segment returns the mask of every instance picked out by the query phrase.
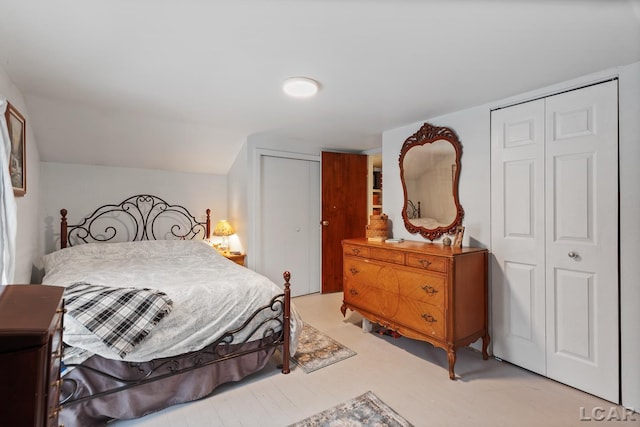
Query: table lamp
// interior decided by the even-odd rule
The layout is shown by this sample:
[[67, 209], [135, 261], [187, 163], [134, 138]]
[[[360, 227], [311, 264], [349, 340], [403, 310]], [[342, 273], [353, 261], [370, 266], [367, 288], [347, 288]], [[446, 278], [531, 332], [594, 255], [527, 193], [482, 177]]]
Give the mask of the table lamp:
[[235, 234], [234, 230], [227, 220], [220, 220], [216, 225], [213, 232], [213, 235], [222, 237], [222, 241], [220, 246], [220, 250], [227, 252], [229, 249], [228, 236]]

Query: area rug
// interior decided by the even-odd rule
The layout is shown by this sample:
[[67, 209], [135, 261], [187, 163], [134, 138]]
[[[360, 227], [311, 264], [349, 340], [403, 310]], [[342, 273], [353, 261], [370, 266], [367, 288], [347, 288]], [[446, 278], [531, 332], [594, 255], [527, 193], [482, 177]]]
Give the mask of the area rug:
[[296, 353], [292, 356], [292, 360], [306, 373], [309, 373], [343, 360], [356, 354], [356, 352], [346, 347], [320, 331], [309, 325], [305, 324], [300, 334]]
[[370, 391], [360, 396], [291, 425], [288, 427], [381, 427], [413, 427], [410, 423], [382, 401], [373, 392]]

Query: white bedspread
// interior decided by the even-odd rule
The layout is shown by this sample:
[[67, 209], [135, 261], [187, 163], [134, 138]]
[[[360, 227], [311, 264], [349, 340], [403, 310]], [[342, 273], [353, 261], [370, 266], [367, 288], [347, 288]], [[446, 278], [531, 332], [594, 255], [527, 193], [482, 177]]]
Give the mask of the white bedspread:
[[[202, 241], [159, 240], [155, 241], [116, 243], [90, 243], [59, 250], [44, 257], [45, 276], [42, 283], [49, 285], [66, 286], [82, 281], [96, 285], [149, 288], [164, 291], [173, 301], [173, 311], [157, 325], [149, 336], [123, 359], [71, 316], [65, 316], [64, 342], [70, 345], [110, 359], [139, 362], [181, 354], [199, 349], [218, 338], [226, 331], [240, 326], [257, 307], [267, 304], [273, 296], [282, 293], [282, 288], [264, 276], [230, 261]], [[298, 335], [302, 329], [302, 321], [292, 305], [291, 322], [291, 354], [295, 353]], [[241, 334], [237, 339], [245, 339]]]

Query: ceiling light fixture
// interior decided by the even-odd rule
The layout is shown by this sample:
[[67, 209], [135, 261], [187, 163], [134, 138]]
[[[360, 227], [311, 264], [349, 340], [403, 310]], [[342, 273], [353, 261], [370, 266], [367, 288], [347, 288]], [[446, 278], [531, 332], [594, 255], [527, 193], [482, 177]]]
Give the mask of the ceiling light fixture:
[[298, 98], [306, 98], [314, 96], [318, 92], [319, 86], [318, 82], [310, 78], [304, 77], [292, 77], [287, 79], [286, 79], [283, 85], [283, 90], [287, 95]]

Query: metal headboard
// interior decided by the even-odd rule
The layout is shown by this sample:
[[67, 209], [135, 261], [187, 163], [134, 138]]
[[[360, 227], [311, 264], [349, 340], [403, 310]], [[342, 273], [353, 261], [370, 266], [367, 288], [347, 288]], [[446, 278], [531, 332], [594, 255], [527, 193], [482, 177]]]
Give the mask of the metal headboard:
[[421, 203], [419, 200], [417, 203], [417, 207], [411, 200], [407, 200], [407, 208], [406, 210], [407, 218], [411, 219], [420, 218], [421, 216]]
[[118, 204], [110, 204], [99, 207], [90, 215], [84, 218], [81, 223], [74, 225], [67, 225], [67, 209], [61, 209], [61, 248], [78, 244], [93, 242], [154, 240], [175, 239], [210, 239], [210, 209], [206, 209], [206, 221], [199, 221], [184, 207], [180, 205], [172, 205], [154, 195], [143, 194], [130, 197]]

